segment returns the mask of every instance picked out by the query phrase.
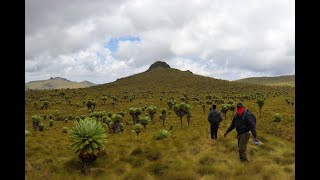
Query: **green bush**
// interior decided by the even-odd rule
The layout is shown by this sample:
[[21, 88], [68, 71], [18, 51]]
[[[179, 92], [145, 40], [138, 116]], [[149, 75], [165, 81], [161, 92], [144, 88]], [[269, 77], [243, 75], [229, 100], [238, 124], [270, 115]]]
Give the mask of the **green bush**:
[[41, 123], [39, 125], [39, 131], [44, 131], [44, 125], [45, 124]]
[[69, 131], [68, 127], [63, 127], [62, 129], [62, 133], [68, 133], [68, 129]]
[[135, 124], [133, 127], [133, 130], [136, 132], [137, 136], [141, 133], [142, 129], [142, 128], [141, 124], [137, 123], [139, 124]]
[[282, 116], [278, 113], [277, 113], [273, 115], [273, 121], [276, 122], [280, 122], [282, 120]]
[[49, 120], [49, 125], [50, 127], [53, 126], [53, 120]]
[[33, 133], [27, 130], [25, 130], [25, 136], [31, 136], [32, 134]]
[[139, 123], [143, 125], [144, 127], [145, 129], [146, 127], [146, 126], [150, 121], [151, 123], [151, 121], [149, 116], [139, 116]]
[[158, 134], [157, 133], [156, 139], [159, 140], [169, 137], [171, 135], [170, 132], [166, 131], [168, 130], [161, 129]]

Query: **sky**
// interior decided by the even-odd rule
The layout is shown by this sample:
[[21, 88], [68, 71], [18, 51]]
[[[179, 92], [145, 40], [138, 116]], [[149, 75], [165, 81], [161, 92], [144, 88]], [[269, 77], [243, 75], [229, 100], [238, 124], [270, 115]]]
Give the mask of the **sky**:
[[207, 76], [219, 79], [232, 80], [256, 76], [274, 76], [295, 74], [295, 2], [291, 0], [153, 0], [74, 0], [70, 1], [60, 0], [26, 0], [25, 5], [25, 82], [48, 79], [52, 77], [62, 77], [74, 81], [81, 81], [86, 80], [99, 84], [111, 82], [119, 78], [146, 71], [154, 61], [164, 61], [172, 67], [182, 70], [189, 70], [196, 74]]

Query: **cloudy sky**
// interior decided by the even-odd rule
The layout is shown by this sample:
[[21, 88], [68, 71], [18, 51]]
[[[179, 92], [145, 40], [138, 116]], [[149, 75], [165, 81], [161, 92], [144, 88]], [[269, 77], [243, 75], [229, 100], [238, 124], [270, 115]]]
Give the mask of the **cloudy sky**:
[[158, 60], [167, 62], [171, 67], [183, 70], [190, 70], [194, 73], [221, 79], [232, 80], [254, 76], [273, 76], [295, 74], [295, 2], [291, 0], [163, 0], [76, 0], [69, 1], [63, 0], [25, 0], [25, 82], [46, 79], [59, 76], [74, 81], [87, 80], [98, 84], [110, 82], [122, 77], [145, 71], [154, 62]]

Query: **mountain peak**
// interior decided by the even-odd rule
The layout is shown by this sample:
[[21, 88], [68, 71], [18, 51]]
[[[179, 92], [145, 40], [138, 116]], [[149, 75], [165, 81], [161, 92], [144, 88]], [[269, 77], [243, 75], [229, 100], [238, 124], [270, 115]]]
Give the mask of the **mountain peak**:
[[157, 61], [151, 65], [147, 71], [150, 71], [154, 69], [163, 68], [172, 68], [165, 62], [161, 61]]
[[67, 81], [71, 82], [71, 81], [65, 78], [59, 77], [53, 77], [55, 78], [51, 77], [50, 78], [49, 80], [60, 80]]

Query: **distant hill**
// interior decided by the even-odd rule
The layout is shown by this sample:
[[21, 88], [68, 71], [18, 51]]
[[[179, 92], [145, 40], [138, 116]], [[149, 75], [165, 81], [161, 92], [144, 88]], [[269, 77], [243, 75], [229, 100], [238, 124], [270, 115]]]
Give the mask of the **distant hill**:
[[64, 89], [68, 88], [72, 89], [77, 88], [83, 88], [97, 85], [88, 81], [77, 82], [68, 80], [64, 78], [58, 77], [52, 78], [51, 76], [51, 78], [47, 80], [31, 81], [25, 84], [25, 90], [32, 89]]
[[295, 75], [284, 75], [286, 76], [268, 77], [253, 77], [236, 80], [234, 81], [239, 82], [255, 84], [259, 84], [275, 86], [289, 86], [294, 87], [295, 85]]

